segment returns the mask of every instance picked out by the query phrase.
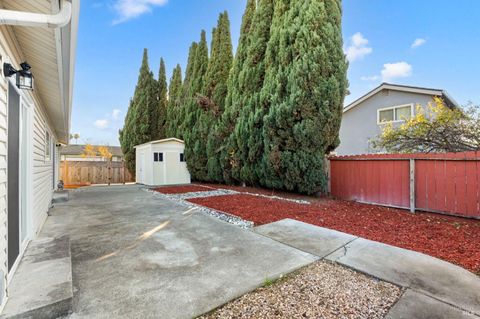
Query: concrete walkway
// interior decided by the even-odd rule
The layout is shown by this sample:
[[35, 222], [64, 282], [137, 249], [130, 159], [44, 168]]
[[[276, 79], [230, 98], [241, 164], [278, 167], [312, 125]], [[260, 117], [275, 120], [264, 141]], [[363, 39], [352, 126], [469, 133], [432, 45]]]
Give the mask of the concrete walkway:
[[391, 319], [404, 318], [480, 318], [480, 278], [464, 269], [449, 263], [427, 255], [360, 238], [354, 236], [289, 219], [257, 227], [255, 232], [301, 250], [354, 269], [385, 281], [393, 283], [406, 289], [403, 296], [391, 310], [387, 318]]
[[41, 237], [52, 238], [66, 235], [70, 237], [74, 296], [72, 318], [191, 318], [209, 311], [262, 285], [268, 277], [272, 279], [306, 265], [318, 259], [316, 256], [306, 253], [250, 231], [244, 230], [193, 210], [189, 211], [173, 202], [161, 199], [137, 186], [82, 188], [71, 193], [69, 201], [55, 206], [43, 229]]

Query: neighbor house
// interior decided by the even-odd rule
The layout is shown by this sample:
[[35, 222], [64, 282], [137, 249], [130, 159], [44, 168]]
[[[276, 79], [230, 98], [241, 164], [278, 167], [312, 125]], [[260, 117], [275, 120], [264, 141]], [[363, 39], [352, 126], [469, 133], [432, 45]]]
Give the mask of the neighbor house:
[[58, 144], [68, 144], [70, 124], [77, 31], [79, 12], [79, 1], [51, 0], [1, 0], [0, 5], [0, 96], [0, 238], [0, 308], [6, 303], [10, 281], [29, 241], [36, 237], [46, 219], [58, 177]]
[[85, 152], [86, 145], [68, 145], [60, 147], [60, 157], [61, 161], [106, 161], [107, 159], [100, 153], [99, 148], [103, 147], [112, 155], [111, 160], [113, 162], [119, 162], [123, 161], [124, 157], [121, 147], [117, 146], [99, 146], [93, 145], [91, 149], [95, 151], [95, 155], [92, 154], [86, 155], [86, 150]]
[[449, 96], [445, 90], [399, 85], [384, 83], [353, 102], [344, 108], [340, 132], [340, 146], [333, 152], [338, 155], [345, 155], [366, 154], [378, 152], [371, 146], [371, 140], [381, 134], [384, 125], [388, 123], [401, 123], [415, 115], [417, 111], [417, 105], [425, 107], [432, 102], [434, 97], [441, 97], [449, 107], [458, 107], [458, 104]]

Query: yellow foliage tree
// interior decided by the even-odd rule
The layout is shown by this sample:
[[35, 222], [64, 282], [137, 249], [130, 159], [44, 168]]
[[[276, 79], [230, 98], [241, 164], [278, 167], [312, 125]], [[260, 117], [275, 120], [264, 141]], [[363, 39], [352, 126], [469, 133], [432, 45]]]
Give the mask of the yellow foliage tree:
[[98, 146], [98, 152], [102, 158], [107, 159], [105, 160], [110, 161], [113, 155], [111, 153], [108, 147], [106, 146]]
[[96, 146], [94, 146], [90, 144], [87, 144], [84, 146], [83, 153], [80, 155], [84, 158], [92, 157], [96, 157], [98, 153], [95, 147]]
[[480, 118], [478, 106], [470, 106], [464, 109], [456, 108], [449, 108], [441, 98], [435, 97], [433, 103], [428, 104], [425, 108], [417, 106], [415, 116], [409, 119], [405, 119], [404, 123], [400, 125], [396, 125], [391, 123], [385, 124], [382, 133], [372, 141], [373, 147], [380, 151], [386, 151], [392, 153], [410, 153], [421, 152], [425, 153], [436, 152], [452, 152], [475, 151], [480, 150]]

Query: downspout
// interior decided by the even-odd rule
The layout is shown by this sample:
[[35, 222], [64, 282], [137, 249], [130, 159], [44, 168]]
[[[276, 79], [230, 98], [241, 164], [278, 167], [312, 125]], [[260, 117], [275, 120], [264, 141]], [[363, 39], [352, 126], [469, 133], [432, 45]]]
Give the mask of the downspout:
[[61, 7], [60, 11], [56, 14], [43, 14], [9, 10], [4, 9], [0, 9], [0, 25], [13, 25], [17, 26], [40, 27], [58, 28], [63, 27], [69, 23], [72, 17], [72, 5], [69, 1], [61, 0]]

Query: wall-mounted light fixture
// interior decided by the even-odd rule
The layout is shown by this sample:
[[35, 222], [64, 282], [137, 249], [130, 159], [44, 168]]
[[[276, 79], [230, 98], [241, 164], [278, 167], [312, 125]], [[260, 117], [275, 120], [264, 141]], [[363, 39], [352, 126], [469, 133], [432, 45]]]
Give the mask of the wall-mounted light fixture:
[[8, 63], [4, 63], [3, 68], [3, 72], [5, 77], [10, 77], [16, 74], [16, 84], [19, 89], [33, 90], [34, 86], [34, 78], [30, 70], [31, 66], [26, 62], [20, 64], [22, 70], [16, 70], [12, 65]]

